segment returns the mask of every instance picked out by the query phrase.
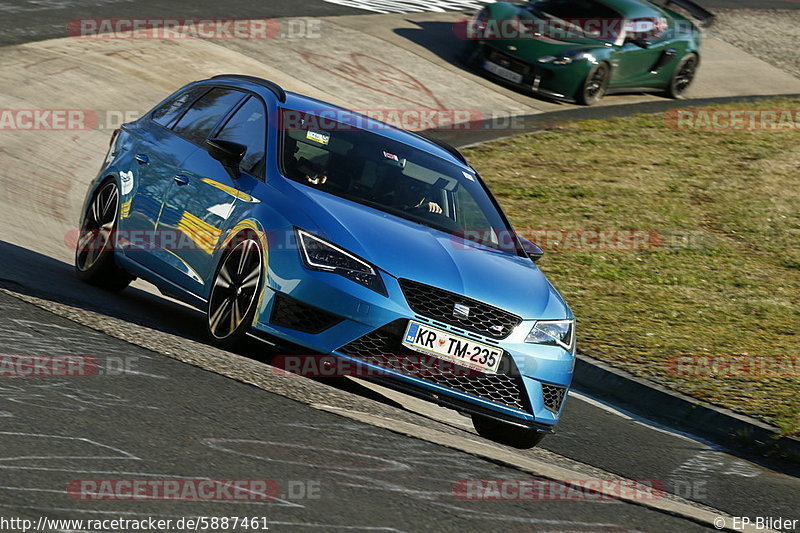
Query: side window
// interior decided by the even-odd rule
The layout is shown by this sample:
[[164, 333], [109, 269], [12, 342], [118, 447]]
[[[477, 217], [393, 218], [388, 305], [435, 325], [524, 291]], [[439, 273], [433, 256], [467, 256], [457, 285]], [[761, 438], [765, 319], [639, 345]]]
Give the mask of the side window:
[[457, 206], [458, 213], [460, 220], [460, 225], [466, 235], [470, 235], [470, 232], [477, 232], [481, 239], [493, 243], [498, 243], [498, 237], [493, 229], [493, 226], [468, 190], [464, 186], [459, 186], [455, 192], [454, 200]]
[[208, 90], [208, 86], [200, 86], [182, 92], [170, 99], [151, 113], [152, 120], [161, 125], [167, 127], [177, 117], [187, 104], [191, 103], [199, 96]]
[[644, 41], [650, 41], [660, 39], [663, 35], [668, 27], [666, 19], [662, 18], [642, 18], [625, 21], [626, 38], [633, 40], [636, 39]]
[[199, 99], [189, 108], [173, 129], [177, 133], [195, 144], [201, 144], [220, 120], [244, 95], [241, 91], [219, 88], [214, 88]]
[[247, 147], [244, 157], [240, 165], [241, 170], [258, 177], [263, 177], [263, 164], [265, 153], [267, 121], [265, 107], [261, 100], [256, 97], [252, 96], [233, 115], [215, 138], [238, 143]]

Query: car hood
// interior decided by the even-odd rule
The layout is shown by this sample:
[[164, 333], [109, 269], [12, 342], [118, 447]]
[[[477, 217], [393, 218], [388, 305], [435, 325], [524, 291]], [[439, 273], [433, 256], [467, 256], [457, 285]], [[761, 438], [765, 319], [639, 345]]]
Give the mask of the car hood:
[[[508, 54], [533, 63], [540, 57], [548, 55], [555, 55], [571, 50], [601, 48], [606, 46], [605, 42], [601, 40], [588, 38], [580, 38], [576, 35], [568, 38], [563, 35], [544, 35], [536, 37], [529, 37], [513, 39], [492, 39], [485, 41], [486, 45]], [[522, 6], [515, 6], [514, 18], [526, 21], [535, 21], [539, 23], [547, 23], [545, 19], [538, 18]]]
[[530, 259], [473, 245], [447, 233], [422, 225], [301, 185], [294, 185], [296, 193], [306, 197], [299, 205], [304, 205], [306, 214], [317, 227], [304, 229], [317, 232], [323, 237], [368, 261], [395, 278], [404, 278], [431, 285], [487, 303], [514, 313], [526, 319], [548, 318], [553, 319], [572, 317], [572, 313], [562, 298], [539, 269]]

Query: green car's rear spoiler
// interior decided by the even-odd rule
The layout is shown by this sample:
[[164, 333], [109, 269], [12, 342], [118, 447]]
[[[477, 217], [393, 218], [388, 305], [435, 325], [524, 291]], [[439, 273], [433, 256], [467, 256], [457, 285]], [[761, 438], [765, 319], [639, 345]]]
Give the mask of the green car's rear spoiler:
[[705, 26], [710, 26], [713, 22], [715, 15], [692, 0], [665, 0], [659, 3], [664, 7], [668, 7], [673, 4], [683, 9], [687, 12], [694, 18], [700, 21]]

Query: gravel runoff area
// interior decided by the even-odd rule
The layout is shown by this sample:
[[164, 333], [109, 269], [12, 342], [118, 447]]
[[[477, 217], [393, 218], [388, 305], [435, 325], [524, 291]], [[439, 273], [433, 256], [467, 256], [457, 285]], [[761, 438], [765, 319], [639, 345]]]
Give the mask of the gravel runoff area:
[[708, 31], [709, 37], [716, 37], [737, 47], [770, 64], [800, 78], [800, 56], [797, 52], [800, 39], [800, 10], [780, 10], [758, 9], [747, 10], [737, 9], [715, 9], [714, 12], [717, 16], [715, 23]]

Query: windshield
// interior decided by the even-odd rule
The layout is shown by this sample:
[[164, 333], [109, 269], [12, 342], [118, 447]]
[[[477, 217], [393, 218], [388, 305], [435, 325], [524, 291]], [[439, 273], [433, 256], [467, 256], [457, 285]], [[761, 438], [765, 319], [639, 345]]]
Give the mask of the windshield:
[[547, 21], [548, 27], [540, 33], [554, 39], [587, 39], [613, 42], [618, 39], [625, 25], [625, 20], [620, 14], [600, 3], [590, 0], [531, 0], [526, 7], [534, 16]]
[[517, 253], [517, 246], [512, 233], [474, 173], [428, 153], [369, 131], [313, 115], [284, 110], [282, 114], [281, 170], [286, 177], [300, 183], [396, 216], [511, 253]]

